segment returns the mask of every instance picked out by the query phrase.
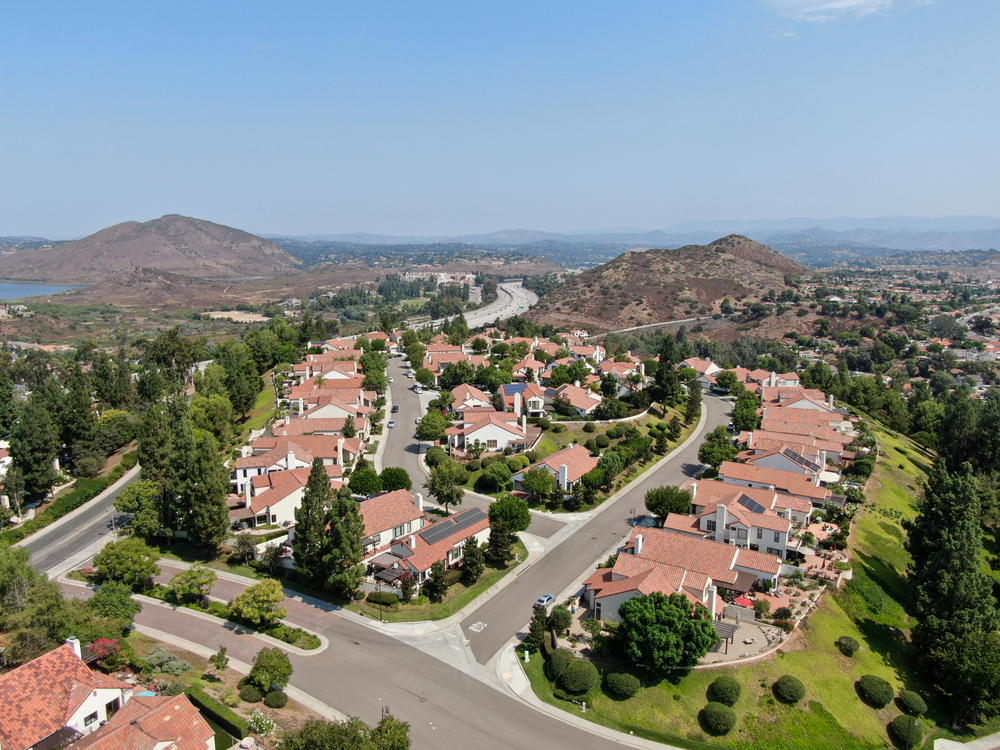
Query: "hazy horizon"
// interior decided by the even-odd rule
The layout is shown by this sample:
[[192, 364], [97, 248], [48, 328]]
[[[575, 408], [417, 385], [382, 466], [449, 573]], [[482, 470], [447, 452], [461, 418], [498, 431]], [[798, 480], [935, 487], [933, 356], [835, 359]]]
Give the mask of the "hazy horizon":
[[226, 7], [188, 2], [130, 7], [37, 3], [11, 6], [0, 29], [0, 92], [8, 115], [1, 123], [0, 236], [83, 237], [115, 223], [180, 213], [263, 234], [292, 236], [361, 233], [401, 236], [464, 236], [520, 228], [569, 234], [591, 227], [658, 229], [709, 222], [783, 221], [789, 217], [936, 217], [1000, 215], [999, 157], [992, 125], [1000, 111], [1000, 50], [995, 43], [1000, 4], [955, 0], [761, 0], [722, 6], [690, 2], [667, 4], [516, 3], [485, 7], [433, 3], [411, 6], [299, 4], [293, 12], [270, 6]]

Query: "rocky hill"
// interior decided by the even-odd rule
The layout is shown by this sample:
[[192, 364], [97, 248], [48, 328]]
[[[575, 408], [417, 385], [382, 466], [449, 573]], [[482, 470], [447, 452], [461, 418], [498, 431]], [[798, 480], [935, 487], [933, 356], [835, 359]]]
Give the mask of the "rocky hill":
[[200, 278], [231, 279], [282, 275], [295, 272], [301, 264], [298, 260], [273, 242], [234, 228], [179, 215], [169, 215], [147, 222], [127, 222], [104, 229], [86, 238], [45, 248], [24, 248], [0, 255], [0, 278], [71, 284], [89, 283], [103, 280], [115, 273], [132, 268], [158, 269], [171, 273]]
[[749, 301], [758, 299], [771, 289], [779, 292], [785, 288], [785, 275], [805, 275], [809, 269], [759, 243], [739, 235], [730, 235], [706, 245], [691, 245], [675, 249], [653, 249], [643, 252], [629, 252], [604, 265], [585, 271], [542, 298], [528, 315], [539, 322], [585, 328], [594, 333], [657, 322], [715, 314], [723, 298], [729, 297], [736, 306], [738, 298]]

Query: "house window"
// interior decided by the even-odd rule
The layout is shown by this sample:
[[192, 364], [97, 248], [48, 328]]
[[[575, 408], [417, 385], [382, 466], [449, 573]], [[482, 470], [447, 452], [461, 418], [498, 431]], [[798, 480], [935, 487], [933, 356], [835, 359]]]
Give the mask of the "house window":
[[716, 531], [716, 520], [708, 520], [707, 523], [706, 530], [712, 532]]
[[756, 533], [757, 539], [762, 539], [763, 533], [763, 529], [761, 528], [757, 528]]
[[738, 538], [742, 539], [746, 539], [747, 537], [747, 530], [743, 529], [739, 529], [738, 528], [737, 533]]
[[774, 542], [777, 543], [781, 541], [781, 539], [780, 532], [775, 531], [774, 534]]
[[405, 525], [401, 525], [394, 528], [392, 533], [394, 538], [401, 536], [407, 531]]
[[98, 718], [98, 714], [96, 711], [85, 717], [84, 722], [84, 726], [88, 727], [97, 722]]
[[599, 601], [597, 601], [594, 606], [595, 612], [595, 619], [600, 621], [602, 618], [602, 603]]
[[497, 440], [493, 439], [494, 440], [487, 440], [487, 448], [490, 449], [496, 449], [497, 447]]
[[454, 563], [460, 559], [461, 555], [461, 548], [454, 548], [448, 551], [448, 563], [450, 564]]
[[107, 717], [109, 720], [116, 714], [120, 707], [120, 698], [116, 698], [110, 702], [105, 705], [105, 709]]
[[773, 555], [780, 557], [782, 553], [780, 549], [772, 548], [768, 547], [767, 549], [767, 553]]

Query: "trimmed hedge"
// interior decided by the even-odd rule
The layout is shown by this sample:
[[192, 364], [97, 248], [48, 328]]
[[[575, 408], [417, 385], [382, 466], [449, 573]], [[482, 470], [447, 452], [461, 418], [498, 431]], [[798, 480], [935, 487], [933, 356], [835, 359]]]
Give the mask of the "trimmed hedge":
[[192, 703], [230, 735], [242, 738], [249, 735], [249, 730], [246, 721], [226, 706], [200, 689], [200, 686], [191, 686], [185, 692]]
[[896, 717], [890, 724], [890, 733], [896, 741], [906, 748], [914, 748], [919, 747], [923, 737], [923, 730], [918, 720], [914, 717], [904, 714]]
[[708, 701], [716, 703], [720, 703], [731, 707], [738, 701], [741, 695], [741, 684], [735, 679], [728, 676], [721, 676], [711, 683], [708, 688], [707, 693]]
[[734, 711], [728, 706], [724, 704], [716, 702], [709, 702], [701, 712], [701, 721], [707, 731], [711, 734], [717, 736], [728, 734], [735, 726], [737, 722], [737, 717]]
[[554, 680], [559, 680], [569, 665], [576, 660], [576, 656], [571, 650], [563, 648], [558, 648], [551, 652], [549, 656], [549, 668]]
[[267, 707], [277, 709], [284, 708], [288, 701], [287, 695], [282, 691], [275, 690], [267, 693], [264, 698], [264, 703]]
[[367, 602], [375, 605], [392, 606], [398, 604], [399, 598], [395, 593], [389, 592], [369, 592], [366, 598]]
[[841, 636], [836, 642], [839, 649], [845, 656], [852, 657], [860, 648], [860, 643], [855, 639], [849, 636]]
[[0, 544], [13, 544], [44, 528], [94, 498], [112, 484], [107, 478], [96, 477], [77, 480], [71, 492], [58, 498], [34, 518], [13, 529], [0, 533]]
[[905, 713], [915, 716], [923, 715], [927, 710], [927, 705], [923, 698], [916, 692], [908, 690], [901, 690], [897, 701], [900, 709]]
[[784, 703], [791, 704], [795, 704], [804, 698], [806, 691], [804, 684], [796, 677], [789, 675], [783, 675], [773, 684], [772, 689], [775, 696]]
[[467, 462], [466, 467], [467, 471], [471, 472], [475, 472], [481, 470], [481, 463], [478, 459], [474, 459]]
[[859, 692], [863, 700], [868, 704], [876, 708], [882, 708], [889, 704], [893, 699], [894, 695], [894, 691], [891, 685], [887, 681], [880, 677], [868, 674], [862, 676], [858, 682], [858, 686]]
[[599, 674], [595, 666], [589, 661], [585, 659], [574, 659], [572, 663], [567, 666], [560, 679], [560, 684], [567, 692], [577, 694], [587, 693], [596, 685], [599, 678]]
[[600, 448], [606, 448], [611, 444], [611, 439], [606, 435], [598, 435], [595, 440], [596, 445]]
[[587, 433], [594, 433], [596, 430], [596, 426], [593, 422], [587, 421], [583, 427], [583, 431]]
[[605, 682], [607, 687], [610, 692], [619, 697], [625, 699], [631, 698], [641, 687], [641, 682], [635, 675], [623, 672], [609, 673], [605, 678]]
[[255, 685], [247, 683], [240, 687], [239, 692], [241, 699], [246, 702], [252, 703], [256, 703], [260, 702], [264, 695], [263, 691]]

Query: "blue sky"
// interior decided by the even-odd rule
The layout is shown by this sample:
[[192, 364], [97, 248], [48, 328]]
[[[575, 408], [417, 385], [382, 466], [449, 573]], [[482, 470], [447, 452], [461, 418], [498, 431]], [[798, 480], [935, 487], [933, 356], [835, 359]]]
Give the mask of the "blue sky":
[[182, 213], [262, 233], [461, 234], [522, 227], [555, 231], [618, 227], [658, 228], [696, 220], [901, 215], [1000, 214], [1000, 97], [1000, 3], [970, 0], [715, 0], [638, 3], [315, 3], [215, 2], [125, 3], [76, 1], [6, 3], [0, 41], [0, 235], [81, 236], [118, 222]]

